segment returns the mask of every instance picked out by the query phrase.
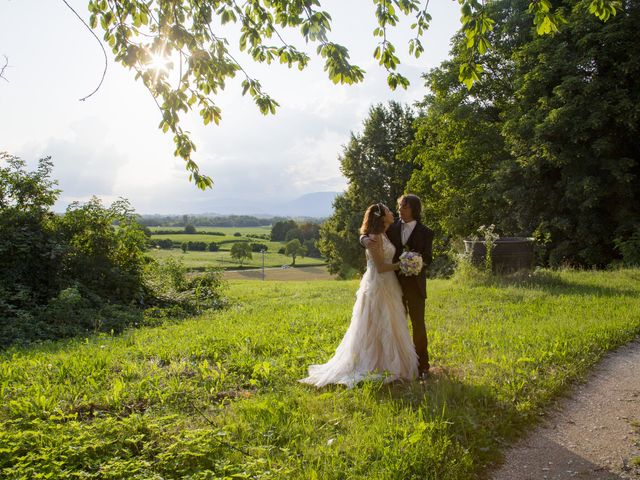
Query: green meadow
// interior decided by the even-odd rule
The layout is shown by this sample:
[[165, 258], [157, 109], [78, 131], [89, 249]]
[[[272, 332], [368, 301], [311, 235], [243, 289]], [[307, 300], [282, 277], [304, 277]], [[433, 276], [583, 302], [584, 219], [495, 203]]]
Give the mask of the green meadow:
[[[166, 249], [151, 249], [147, 252], [150, 257], [160, 261], [170, 257], [180, 260], [188, 269], [200, 269], [210, 267], [233, 269], [240, 267], [240, 262], [230, 257], [230, 251], [233, 244], [237, 242], [259, 243], [267, 246], [267, 251], [264, 256], [264, 266], [270, 268], [291, 264], [291, 258], [277, 252], [285, 246], [287, 242], [275, 242], [265, 239], [248, 237], [247, 235], [269, 235], [271, 231], [271, 226], [263, 227], [196, 227], [198, 233], [185, 235], [183, 227], [151, 227], [153, 240], [168, 239], [179, 245], [185, 242], [214, 242], [218, 244], [219, 250], [215, 252], [201, 251], [193, 251], [183, 252], [180, 248]], [[258, 268], [263, 267], [263, 254], [253, 251], [251, 259], [245, 259], [241, 267]], [[297, 256], [296, 261], [296, 266], [313, 266], [324, 265], [325, 261], [321, 258], [303, 257]], [[177, 233], [156, 234], [152, 232], [173, 230]], [[205, 232], [215, 232], [224, 233], [224, 236], [207, 234]]]
[[427, 319], [431, 357], [442, 371], [428, 380], [386, 385], [372, 380], [349, 390], [339, 386], [319, 390], [296, 382], [306, 374], [307, 364], [328, 361], [348, 325], [358, 281], [275, 282], [231, 281], [228, 292], [231, 307], [192, 319], [128, 331], [119, 336], [98, 336], [12, 349], [0, 354], [0, 477], [10, 479], [45, 478], [155, 479], [168, 478], [210, 479], [241, 478], [280, 479], [485, 479], [489, 466], [500, 459], [502, 450], [539, 419], [539, 414], [574, 381], [581, 379], [606, 352], [635, 338], [640, 332], [640, 269], [599, 272], [540, 272], [516, 282], [460, 283], [450, 280], [430, 280]]
[[[221, 227], [199, 226], [195, 227], [197, 232], [218, 232], [223, 233], [228, 236], [233, 236], [233, 234], [237, 232], [244, 236], [249, 235], [265, 234], [268, 235], [271, 233], [271, 226], [246, 227]], [[174, 227], [154, 226], [149, 228], [150, 232], [165, 231], [174, 231], [177, 233], [184, 232], [184, 227]]]
[[[189, 251], [185, 253], [180, 249], [162, 250], [164, 249], [150, 249], [146, 254], [157, 260], [163, 260], [171, 257], [181, 261], [188, 269], [199, 269], [207, 267], [225, 268], [230, 268], [234, 269], [240, 266], [239, 262], [235, 259], [231, 258], [229, 250], [222, 250], [214, 252], [209, 252]], [[277, 254], [277, 250], [273, 252], [268, 251], [264, 255], [264, 266], [269, 268], [282, 266], [291, 264], [291, 258], [281, 254]], [[242, 264], [243, 267], [254, 268], [261, 268], [263, 264], [263, 255], [253, 251], [251, 259], [245, 259]], [[325, 265], [324, 259], [308, 257], [296, 257], [296, 266], [310, 266]]]

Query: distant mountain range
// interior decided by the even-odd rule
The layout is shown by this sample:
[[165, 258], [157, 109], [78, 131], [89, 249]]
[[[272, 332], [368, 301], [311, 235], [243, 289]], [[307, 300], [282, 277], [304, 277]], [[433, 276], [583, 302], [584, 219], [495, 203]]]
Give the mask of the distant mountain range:
[[314, 192], [302, 196], [295, 199], [276, 206], [276, 211], [270, 212], [276, 215], [282, 216], [303, 217], [312, 217], [317, 218], [330, 216], [332, 213], [332, 202], [339, 193], [337, 192]]

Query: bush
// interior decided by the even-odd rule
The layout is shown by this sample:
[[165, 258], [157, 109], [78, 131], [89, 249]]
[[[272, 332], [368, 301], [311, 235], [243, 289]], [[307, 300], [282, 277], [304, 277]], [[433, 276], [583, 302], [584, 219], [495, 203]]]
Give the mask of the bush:
[[215, 242], [210, 242], [208, 245], [208, 251], [213, 252], [218, 251], [219, 249], [219, 245]]
[[141, 315], [140, 302], [144, 295], [143, 274], [145, 261], [144, 252], [147, 238], [128, 202], [122, 199], [105, 208], [96, 197], [84, 204], [72, 203], [64, 215], [56, 215], [50, 210], [59, 194], [54, 181], [49, 179], [53, 165], [50, 158], [40, 159], [36, 172], [26, 172], [25, 162], [16, 157], [0, 153], [0, 274], [0, 345], [5, 346], [16, 342], [27, 343], [37, 340], [52, 339], [101, 330], [118, 331], [132, 323]]
[[240, 232], [236, 232], [232, 235], [235, 237], [240, 237], [242, 236]]
[[151, 262], [146, 266], [144, 276], [147, 295], [145, 299], [145, 306], [153, 308], [154, 313], [150, 313], [150, 317], [159, 318], [158, 309], [171, 309], [174, 313], [181, 312], [185, 315], [193, 315], [209, 309], [219, 308], [225, 305], [226, 301], [222, 294], [225, 285], [219, 270], [213, 269], [208, 269], [203, 273], [194, 277], [188, 277], [186, 268], [181, 261], [170, 258], [161, 262]]
[[53, 165], [49, 157], [40, 160], [36, 172], [25, 171], [26, 164], [22, 159], [0, 152], [0, 244], [0, 315], [4, 312], [15, 312], [45, 303], [50, 298], [56, 295], [60, 288], [60, 260], [66, 248], [57, 237], [57, 217], [50, 211], [60, 191], [54, 188], [55, 182], [49, 179]]
[[467, 285], [477, 285], [490, 284], [492, 280], [492, 274], [491, 270], [487, 270], [483, 267], [476, 266], [472, 261], [470, 255], [466, 254], [457, 254], [455, 270], [452, 279], [456, 282]]
[[168, 239], [161, 239], [156, 241], [155, 242], [155, 243], [159, 248], [164, 249], [172, 249], [174, 245], [173, 241]]
[[187, 234], [194, 234], [197, 232], [195, 226], [190, 224], [189, 224], [184, 227], [184, 233]]
[[632, 234], [626, 239], [618, 238], [614, 240], [616, 248], [622, 256], [622, 263], [627, 266], [640, 266], [640, 226], [638, 226]]
[[206, 251], [208, 246], [206, 242], [200, 242], [202, 241], [194, 242], [191, 241], [187, 242], [187, 249], [190, 251]]
[[[144, 262], [145, 237], [141, 227], [136, 221], [128, 201], [121, 199], [115, 202], [108, 208], [103, 208], [100, 200], [94, 197], [89, 202], [82, 204], [75, 202], [69, 206], [66, 213], [60, 220], [59, 234], [66, 246], [66, 253], [62, 258], [62, 268], [61, 273], [63, 288], [73, 285], [79, 285], [81, 290], [90, 292], [105, 300], [120, 304], [139, 303], [142, 295], [142, 277]], [[114, 228], [112, 223], [117, 220], [120, 228]]]
[[452, 276], [456, 269], [456, 259], [454, 253], [443, 253], [436, 256], [433, 260], [428, 270], [429, 278], [448, 278]]
[[253, 252], [260, 253], [260, 252], [269, 250], [268, 249], [268, 246], [264, 244], [258, 243], [251, 243], [250, 245], [252, 253]]
[[101, 332], [121, 333], [125, 328], [140, 325], [143, 320], [143, 310], [137, 306], [108, 303], [96, 296], [89, 293], [83, 293], [81, 288], [77, 285], [61, 290], [57, 296], [49, 301], [47, 305], [32, 307], [29, 311], [23, 310], [10, 317], [0, 315], [0, 347], [5, 347], [16, 344], [27, 345], [37, 341], [54, 340], [80, 335], [89, 335]]

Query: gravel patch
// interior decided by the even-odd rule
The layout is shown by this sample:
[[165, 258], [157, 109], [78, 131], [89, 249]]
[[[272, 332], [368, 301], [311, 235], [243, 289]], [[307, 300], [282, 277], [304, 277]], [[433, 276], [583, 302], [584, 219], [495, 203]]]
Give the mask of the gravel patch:
[[596, 367], [585, 383], [576, 386], [567, 398], [559, 401], [557, 406], [547, 417], [542, 425], [506, 452], [504, 463], [492, 476], [493, 480], [632, 480], [640, 479], [640, 341], [636, 341], [609, 354]]

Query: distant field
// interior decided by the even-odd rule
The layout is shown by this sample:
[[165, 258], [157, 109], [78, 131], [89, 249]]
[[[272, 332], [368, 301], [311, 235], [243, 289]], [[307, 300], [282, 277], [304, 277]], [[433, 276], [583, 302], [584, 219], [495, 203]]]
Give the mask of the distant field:
[[[229, 251], [205, 252], [190, 251], [183, 254], [182, 249], [173, 249], [169, 250], [159, 249], [153, 249], [148, 252], [148, 255], [157, 260], [173, 257], [182, 261], [187, 268], [209, 267], [230, 268], [236, 268], [240, 266], [239, 262], [231, 258]], [[264, 256], [265, 267], [279, 267], [283, 265], [289, 265], [291, 262], [291, 258], [273, 251], [273, 252], [268, 251]], [[308, 257], [302, 258], [298, 257], [296, 260], [296, 265], [316, 266], [325, 264], [324, 259], [312, 258]], [[256, 267], [254, 268], [262, 267], [262, 254], [258, 253], [253, 253], [253, 259], [243, 261], [243, 266]]]
[[[242, 236], [238, 237], [231, 235], [222, 236], [199, 234], [181, 234], [166, 234], [152, 235], [152, 239], [155, 240], [167, 239], [180, 244], [184, 242], [203, 242], [207, 243], [214, 242], [221, 245], [218, 247], [222, 250], [230, 250], [233, 244], [233, 243], [240, 242], [259, 243], [267, 246], [268, 251], [276, 252], [286, 244], [283, 242], [272, 242], [268, 240], [246, 237]], [[222, 242], [229, 242], [227, 243], [220, 243]]]
[[[270, 234], [271, 230], [271, 226], [262, 226], [260, 227], [196, 227], [196, 232], [221, 232], [231, 236], [237, 232], [243, 235], [260, 234]], [[182, 232], [184, 231], [184, 227], [149, 227], [150, 232], [161, 231], [169, 231]]]
[[[203, 233], [185, 234], [183, 227], [153, 227], [149, 229], [153, 232], [158, 231], [174, 231], [177, 233], [159, 234], [152, 234], [152, 240], [162, 240], [167, 239], [179, 244], [186, 242], [203, 242], [208, 243], [213, 242], [220, 244], [219, 249], [229, 251], [234, 243], [239, 242], [259, 243], [265, 244], [269, 252], [276, 252], [284, 246], [284, 242], [272, 242], [266, 239], [246, 237], [249, 235], [270, 235], [271, 230], [271, 226], [263, 227], [196, 227], [196, 231]], [[218, 235], [209, 235], [203, 232], [215, 232], [224, 233], [224, 236]], [[237, 233], [241, 236], [233, 235]]]
[[[151, 232], [161, 230], [166, 231], [171, 230], [177, 233], [153, 234], [151, 238], [155, 240], [169, 239], [176, 244], [187, 242], [214, 242], [219, 245], [219, 251], [213, 252], [207, 252], [191, 251], [184, 253], [178, 247], [170, 250], [160, 249], [151, 249], [148, 255], [157, 260], [172, 257], [182, 260], [187, 268], [194, 268], [217, 267], [226, 269], [231, 268], [238, 268], [241, 264], [230, 257], [230, 250], [235, 242], [261, 243], [267, 246], [267, 251], [264, 257], [264, 267], [278, 267], [291, 264], [291, 258], [277, 253], [281, 248], [285, 246], [285, 242], [274, 242], [264, 239], [248, 237], [245, 235], [270, 234], [271, 226], [263, 227], [196, 227], [196, 232], [220, 232], [225, 234], [224, 236], [216, 235], [208, 235], [203, 233], [185, 234], [183, 227], [150, 227]], [[262, 253], [253, 252], [253, 259], [243, 261], [242, 267], [263, 267]], [[316, 266], [325, 265], [325, 260], [317, 258], [302, 258], [298, 257], [295, 265]], [[241, 233], [235, 237], [234, 233]]]

